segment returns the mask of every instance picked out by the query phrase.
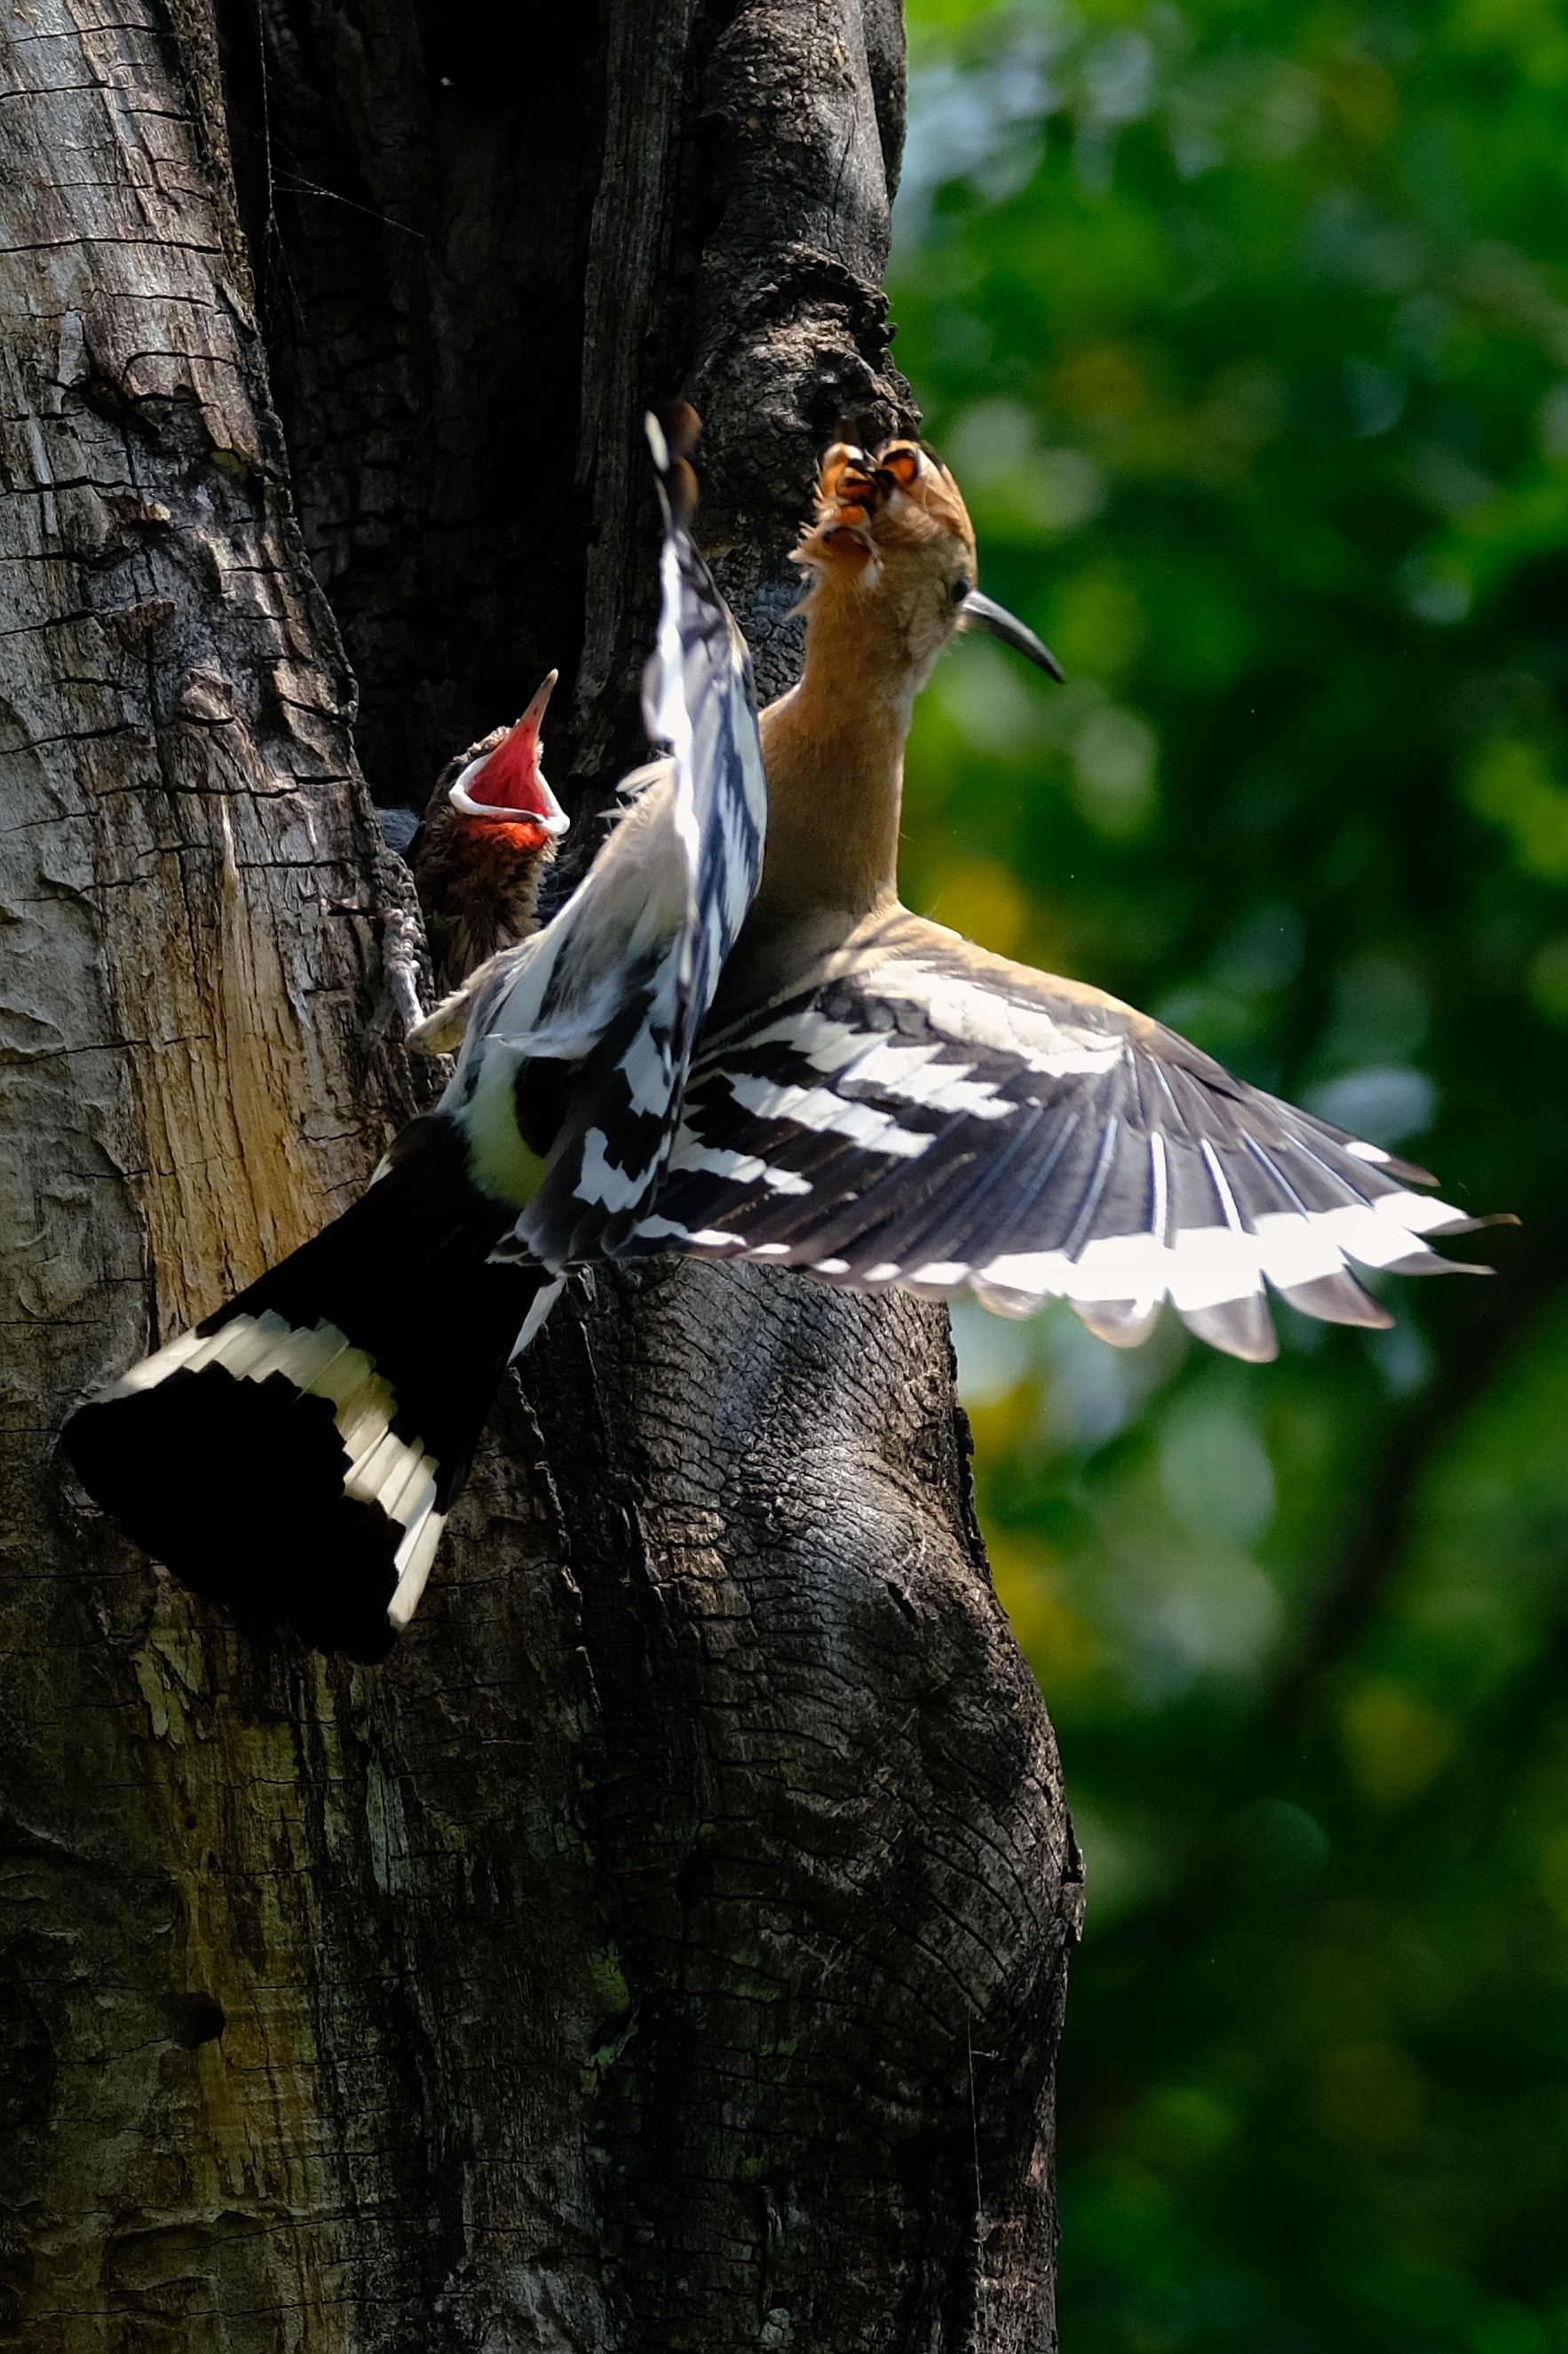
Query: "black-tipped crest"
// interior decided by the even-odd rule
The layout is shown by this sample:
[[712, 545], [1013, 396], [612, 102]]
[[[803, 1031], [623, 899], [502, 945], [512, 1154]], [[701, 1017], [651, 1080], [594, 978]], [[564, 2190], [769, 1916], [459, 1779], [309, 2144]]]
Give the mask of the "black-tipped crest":
[[703, 428], [699, 414], [688, 402], [671, 400], [659, 403], [645, 415], [645, 430], [671, 520], [678, 528], [690, 530], [700, 496], [698, 480], [691, 462]]

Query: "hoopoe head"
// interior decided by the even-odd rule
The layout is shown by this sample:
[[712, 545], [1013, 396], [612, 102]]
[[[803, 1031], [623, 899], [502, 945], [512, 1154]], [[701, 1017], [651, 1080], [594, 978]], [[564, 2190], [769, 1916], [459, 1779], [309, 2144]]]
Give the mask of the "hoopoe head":
[[475, 750], [449, 790], [448, 801], [459, 818], [477, 832], [493, 829], [509, 850], [540, 849], [567, 830], [569, 822], [545, 777], [540, 765], [542, 720], [558, 673], [552, 669], [514, 726], [498, 732]]
[[1054, 658], [1032, 631], [978, 590], [974, 532], [955, 480], [935, 453], [912, 441], [898, 439], [874, 454], [842, 442], [832, 446], [821, 461], [814, 520], [805, 527], [795, 559], [813, 575], [809, 610], [813, 625], [874, 634], [897, 663], [911, 691], [922, 684], [940, 651], [959, 629], [980, 629], [1012, 645], [1058, 680], [1064, 676]]

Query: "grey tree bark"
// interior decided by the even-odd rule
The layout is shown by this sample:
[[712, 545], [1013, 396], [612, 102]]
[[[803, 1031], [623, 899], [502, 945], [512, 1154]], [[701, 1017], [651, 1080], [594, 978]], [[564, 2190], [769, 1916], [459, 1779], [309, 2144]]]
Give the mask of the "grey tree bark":
[[651, 529], [634, 420], [649, 395], [682, 389], [705, 412], [704, 531], [772, 691], [793, 659], [787, 551], [822, 440], [908, 420], [877, 293], [901, 127], [901, 31], [893, 0], [612, 0], [596, 13], [350, 0], [32, 0], [7, 17], [0, 134], [4, 640], [0, 642], [0, 1110], [5, 1798], [0, 1819], [0, 2340], [36, 2354], [727, 2348], [1020, 2350], [1052, 2346], [1051, 2082], [1078, 1877], [1049, 1726], [988, 1585], [942, 1314], [911, 1300], [861, 1301], [763, 1270], [660, 1264], [579, 1288], [509, 1391], [423, 1611], [388, 1666], [359, 1670], [235, 1628], [150, 1568], [61, 1477], [51, 1435], [80, 1393], [299, 1241], [351, 1195], [425, 1088], [389, 1028], [382, 942], [409, 910], [406, 874], [381, 848], [355, 744], [379, 799], [417, 801], [450, 748], [512, 711], [552, 661], [576, 688], [550, 765], [586, 817], [639, 740], [634, 681], [648, 631]]

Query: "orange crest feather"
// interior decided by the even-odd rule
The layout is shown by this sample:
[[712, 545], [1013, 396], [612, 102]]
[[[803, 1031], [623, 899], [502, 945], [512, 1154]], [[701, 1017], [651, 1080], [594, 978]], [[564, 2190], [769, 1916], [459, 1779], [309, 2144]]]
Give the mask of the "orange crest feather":
[[824, 454], [821, 465], [814, 522], [804, 528], [796, 560], [808, 565], [847, 564], [858, 568], [869, 562], [879, 568], [883, 557], [899, 548], [927, 545], [937, 530], [950, 534], [973, 553], [973, 530], [955, 482], [938, 459], [914, 441], [895, 439], [873, 455], [847, 442], [835, 443]]

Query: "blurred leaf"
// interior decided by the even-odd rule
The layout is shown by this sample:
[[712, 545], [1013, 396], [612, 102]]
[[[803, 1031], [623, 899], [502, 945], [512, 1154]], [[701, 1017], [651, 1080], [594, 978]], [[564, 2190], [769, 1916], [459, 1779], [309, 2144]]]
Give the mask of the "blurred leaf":
[[1070, 673], [1063, 690], [971, 641], [944, 659], [909, 749], [906, 896], [990, 944], [1096, 982], [1157, 1013], [1249, 1077], [1431, 1161], [1448, 1201], [1523, 1213], [1495, 1283], [1378, 1284], [1396, 1327], [1347, 1333], [1282, 1309], [1277, 1366], [1225, 1366], [1164, 1317], [1142, 1351], [1106, 1349], [1063, 1307], [1023, 1327], [954, 1318], [998, 1584], [1052, 1703], [1088, 1867], [1088, 1918], [1064, 2046], [1062, 2307], [1069, 2354], [1568, 2354], [1568, 1250], [1560, 1239], [1568, 1193], [1568, 16], [1542, 0], [912, 0], [912, 133], [892, 277], [901, 359], [972, 504], [986, 588], [1044, 634]]

